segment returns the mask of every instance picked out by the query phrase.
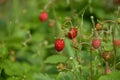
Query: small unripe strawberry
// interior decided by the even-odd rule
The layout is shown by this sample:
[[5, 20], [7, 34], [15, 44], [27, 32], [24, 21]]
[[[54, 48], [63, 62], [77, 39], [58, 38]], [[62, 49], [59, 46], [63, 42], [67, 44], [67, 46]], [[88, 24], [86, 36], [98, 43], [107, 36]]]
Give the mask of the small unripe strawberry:
[[77, 39], [75, 38], [72, 39], [74, 45], [75, 44], [77, 43]]
[[96, 38], [92, 40], [92, 44], [93, 48], [98, 49], [99, 48], [101, 44], [101, 40], [97, 38]]
[[63, 50], [65, 46], [64, 40], [62, 39], [56, 39], [55, 44], [55, 49], [59, 52]]
[[111, 69], [109, 68], [108, 68], [105, 70], [105, 74], [110, 74], [111, 73]]
[[111, 58], [111, 52], [109, 51], [104, 51], [102, 54], [103, 59], [106, 61], [110, 60]]
[[96, 30], [101, 30], [102, 29], [102, 25], [99, 23], [97, 23], [95, 27], [96, 27]]
[[116, 47], [120, 46], [120, 40], [116, 39], [114, 40], [114, 44]]
[[70, 28], [69, 32], [68, 33], [68, 38], [72, 39], [76, 37], [78, 32], [77, 28]]
[[120, 18], [118, 18], [117, 21], [118, 24], [120, 24]]
[[46, 12], [41, 12], [39, 16], [39, 18], [41, 22], [45, 22], [48, 18], [48, 13]]
[[48, 26], [52, 28], [53, 26], [54, 28], [55, 22], [54, 20], [50, 20], [48, 25], [50, 25]]
[[64, 64], [60, 63], [59, 65], [58, 63], [57, 69], [60, 71], [62, 71], [66, 69], [66, 66]]

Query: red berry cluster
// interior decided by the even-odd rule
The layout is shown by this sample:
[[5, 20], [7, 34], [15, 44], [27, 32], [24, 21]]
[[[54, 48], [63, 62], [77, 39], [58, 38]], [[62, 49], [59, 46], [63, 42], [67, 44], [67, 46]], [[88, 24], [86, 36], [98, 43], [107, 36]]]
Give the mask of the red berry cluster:
[[[55, 45], [55, 49], [59, 52], [63, 50], [65, 46], [64, 40], [59, 38], [57, 40], [56, 38]], [[75, 37], [76, 37], [78, 32], [77, 28], [70, 28], [68, 32], [68, 38], [73, 40], [74, 43], [76, 43], [76, 41]]]

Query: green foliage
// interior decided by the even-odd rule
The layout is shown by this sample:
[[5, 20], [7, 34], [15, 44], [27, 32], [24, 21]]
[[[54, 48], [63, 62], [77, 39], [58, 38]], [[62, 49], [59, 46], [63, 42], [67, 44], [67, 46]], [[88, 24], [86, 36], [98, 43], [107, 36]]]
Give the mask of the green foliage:
[[56, 80], [74, 80], [75, 79], [73, 74], [71, 73], [73, 72], [60, 72], [57, 78], [59, 78]]
[[39, 74], [35, 74], [34, 76], [35, 80], [56, 80], [52, 78], [46, 74], [45, 75], [40, 73]]
[[[120, 7], [113, 2], [115, 0], [58, 0], [0, 0], [0, 80], [90, 80], [91, 74], [90, 61], [92, 61], [92, 72], [93, 80], [119, 80], [120, 71], [120, 47], [115, 47], [115, 49], [113, 44], [112, 37], [120, 39], [120, 23], [119, 19], [120, 17]], [[95, 28], [95, 24], [99, 22], [103, 25], [103, 30], [97, 31], [98, 35], [97, 37], [101, 39], [101, 47], [96, 50], [91, 47], [91, 40], [96, 37], [94, 32]], [[110, 74], [104, 75], [106, 67], [106, 63], [102, 56], [102, 51], [111, 51], [112, 57], [109, 62], [109, 66], [112, 72]], [[67, 33], [70, 27], [78, 27], [78, 34], [76, 38], [77, 42], [74, 45], [73, 40], [67, 39]], [[54, 47], [54, 42], [56, 38], [63, 38], [65, 42], [65, 49], [61, 52], [57, 52]], [[44, 23], [39, 21], [39, 16], [42, 11], [46, 11], [49, 16], [48, 20]], [[114, 69], [114, 56], [115, 50], [116, 48], [116, 72]], [[50, 21], [54, 21], [53, 26], [50, 26]], [[92, 23], [91, 16], [95, 17], [94, 18]], [[113, 28], [115, 31], [113, 36], [112, 34]], [[92, 50], [92, 57], [91, 54], [90, 47]], [[107, 20], [109, 22], [103, 22]], [[57, 70], [56, 67], [60, 67]]]
[[113, 72], [107, 75], [102, 76], [97, 80], [119, 80], [120, 76], [119, 77], [120, 73], [119, 71], [115, 71], [117, 72]]
[[65, 62], [67, 59], [67, 57], [60, 55], [55, 55], [48, 57], [45, 61], [45, 63], [56, 64], [56, 63]]

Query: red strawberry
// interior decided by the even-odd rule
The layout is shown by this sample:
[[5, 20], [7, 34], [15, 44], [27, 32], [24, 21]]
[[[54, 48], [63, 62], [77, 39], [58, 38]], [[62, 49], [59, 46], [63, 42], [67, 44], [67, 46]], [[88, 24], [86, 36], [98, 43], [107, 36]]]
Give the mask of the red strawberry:
[[72, 39], [76, 37], [78, 32], [77, 28], [70, 28], [69, 32], [68, 33], [68, 38]]
[[63, 50], [65, 45], [64, 40], [62, 39], [56, 39], [55, 44], [55, 49], [59, 52]]
[[48, 18], [48, 13], [46, 12], [41, 12], [39, 16], [39, 18], [41, 22], [45, 22]]
[[92, 46], [96, 49], [98, 49], [99, 48], [101, 44], [101, 40], [96, 38], [92, 40]]
[[117, 46], [120, 46], [120, 40], [116, 39], [114, 40], [114, 44], [117, 48]]
[[96, 26], [96, 30], [101, 30], [102, 29], [102, 25], [99, 23], [97, 23]]

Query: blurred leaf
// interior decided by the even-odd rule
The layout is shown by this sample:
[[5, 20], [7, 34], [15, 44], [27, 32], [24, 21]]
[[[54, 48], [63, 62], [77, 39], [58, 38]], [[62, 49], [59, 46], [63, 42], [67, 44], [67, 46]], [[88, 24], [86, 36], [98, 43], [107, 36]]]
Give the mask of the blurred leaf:
[[111, 73], [107, 75], [102, 76], [97, 80], [120, 80], [120, 72], [111, 72]]
[[84, 80], [77, 72], [76, 74], [76, 70], [75, 72], [60, 72], [57, 78], [57, 80]]
[[5, 73], [8, 75], [12, 75], [10, 76], [15, 75], [20, 76], [24, 73], [23, 72], [21, 65], [18, 63], [13, 63], [7, 60], [5, 60], [2, 65], [3, 69], [4, 67]]
[[55, 80], [51, 78], [49, 78], [51, 77], [46, 74], [40, 74], [42, 73], [38, 74], [36, 74], [32, 76], [36, 79], [34, 80]]
[[58, 80], [74, 80], [74, 76], [69, 72], [64, 73], [66, 72], [60, 72], [58, 76]]
[[45, 63], [49, 63], [54, 64], [61, 62], [65, 62], [67, 59], [67, 57], [60, 55], [55, 55], [48, 57], [45, 61]]
[[10, 77], [6, 80], [19, 80], [21, 78], [13, 76], [11, 77]]

